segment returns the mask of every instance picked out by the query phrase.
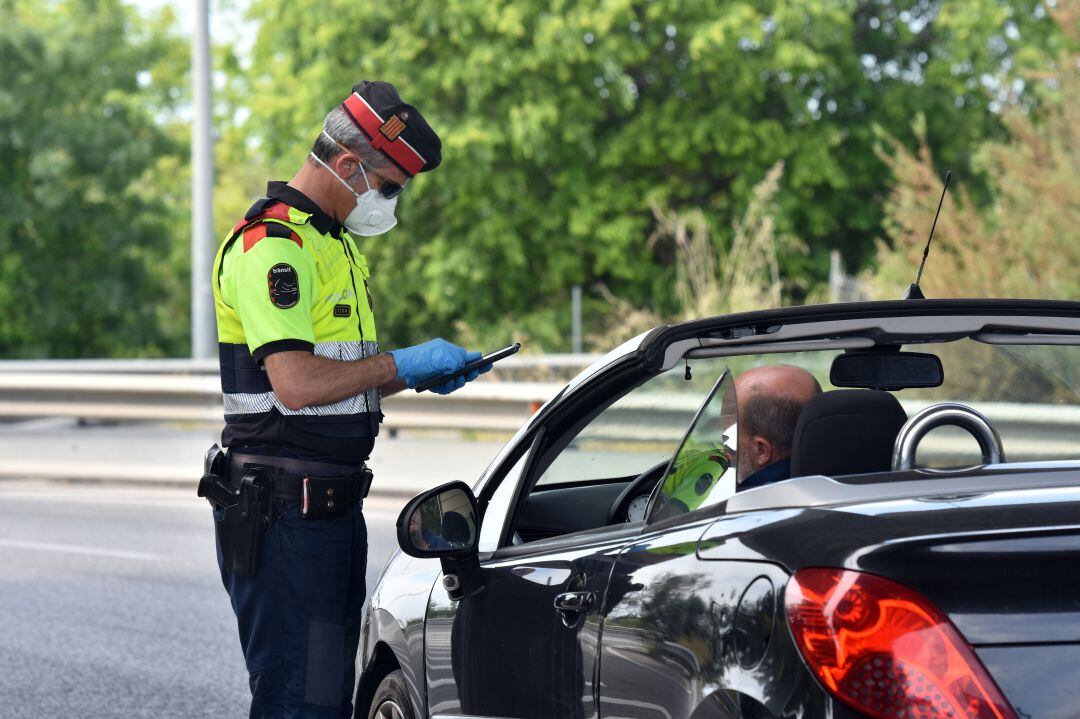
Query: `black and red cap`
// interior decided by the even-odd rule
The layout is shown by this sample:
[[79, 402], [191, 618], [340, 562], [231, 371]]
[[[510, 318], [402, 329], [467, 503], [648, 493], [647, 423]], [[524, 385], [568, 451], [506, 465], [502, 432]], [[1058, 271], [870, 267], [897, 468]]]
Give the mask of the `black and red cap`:
[[381, 81], [363, 81], [353, 86], [353, 93], [342, 103], [342, 107], [355, 124], [364, 132], [373, 148], [381, 151], [409, 176], [435, 169], [441, 163], [441, 140], [417, 109], [413, 106], [403, 102], [395, 86], [390, 83]]

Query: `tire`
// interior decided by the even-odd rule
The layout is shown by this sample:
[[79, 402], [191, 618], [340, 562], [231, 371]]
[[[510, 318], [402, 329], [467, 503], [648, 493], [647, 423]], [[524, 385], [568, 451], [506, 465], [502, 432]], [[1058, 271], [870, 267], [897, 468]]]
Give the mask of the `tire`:
[[375, 693], [368, 719], [416, 719], [401, 670], [395, 670], [386, 676], [380, 683]]

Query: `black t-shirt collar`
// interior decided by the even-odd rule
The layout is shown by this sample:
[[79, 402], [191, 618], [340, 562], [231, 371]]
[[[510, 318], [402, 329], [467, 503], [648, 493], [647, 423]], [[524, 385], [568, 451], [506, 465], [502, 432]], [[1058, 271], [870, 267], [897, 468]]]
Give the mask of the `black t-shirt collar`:
[[286, 204], [299, 210], [311, 214], [310, 222], [315, 229], [324, 234], [330, 234], [335, 237], [340, 237], [343, 227], [302, 192], [282, 181], [269, 181], [267, 187], [266, 194], [268, 198], [280, 200]]

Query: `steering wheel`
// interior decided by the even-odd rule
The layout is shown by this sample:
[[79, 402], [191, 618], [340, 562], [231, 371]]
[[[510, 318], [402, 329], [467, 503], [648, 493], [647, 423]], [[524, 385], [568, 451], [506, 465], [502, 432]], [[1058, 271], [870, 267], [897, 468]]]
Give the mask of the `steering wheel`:
[[671, 460], [665, 459], [636, 477], [616, 498], [613, 502], [607, 516], [607, 525], [629, 521], [627, 516], [631, 502], [642, 494], [651, 494], [653, 488], [662, 478], [664, 472]]
[[940, 403], [925, 408], [907, 421], [899, 431], [894, 446], [892, 464], [893, 471], [914, 469], [916, 453], [920, 442], [934, 428], [947, 425], [960, 427], [970, 433], [977, 441], [980, 447], [983, 465], [1005, 462], [1001, 438], [989, 419], [969, 406], [957, 403]]

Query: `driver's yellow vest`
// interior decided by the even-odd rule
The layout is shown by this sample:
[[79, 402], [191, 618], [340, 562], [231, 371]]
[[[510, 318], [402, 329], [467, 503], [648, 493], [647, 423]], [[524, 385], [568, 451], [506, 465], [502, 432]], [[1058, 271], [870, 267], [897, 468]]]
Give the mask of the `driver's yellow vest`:
[[368, 264], [344, 229], [339, 236], [318, 231], [309, 221], [312, 216], [277, 199], [264, 198], [255, 204], [229, 234], [218, 250], [213, 269], [213, 290], [218, 331], [221, 378], [226, 426], [222, 436], [224, 446], [284, 448], [302, 455], [342, 459], [366, 458], [381, 421], [379, 390], [375, 389], [329, 405], [290, 410], [277, 399], [261, 361], [274, 352], [293, 350], [309, 351], [334, 360], [356, 360], [378, 354], [376, 330], [367, 283], [369, 277]]
[[692, 511], [700, 507], [720, 479], [731, 465], [722, 447], [714, 447], [706, 446], [698, 449], [687, 450], [678, 458], [670, 473], [665, 479], [662, 488], [662, 495], [668, 502], [675, 501], [682, 511]]

